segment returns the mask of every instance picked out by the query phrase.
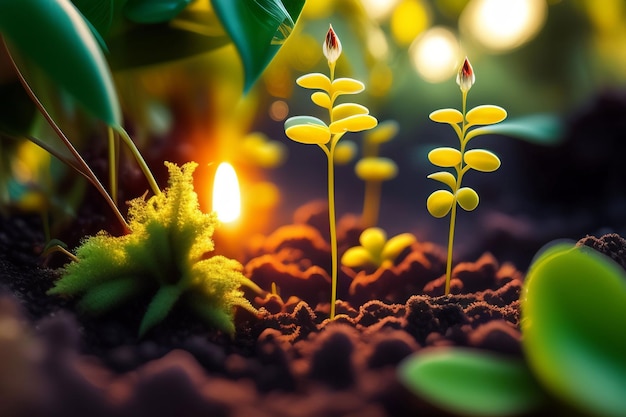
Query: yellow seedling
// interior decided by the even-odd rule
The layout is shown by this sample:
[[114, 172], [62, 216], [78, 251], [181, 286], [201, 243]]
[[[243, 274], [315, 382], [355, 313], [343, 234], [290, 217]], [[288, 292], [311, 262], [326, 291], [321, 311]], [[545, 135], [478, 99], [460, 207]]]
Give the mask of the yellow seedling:
[[365, 192], [362, 216], [361, 217], [361, 227], [373, 227], [378, 221], [382, 188], [382, 182], [395, 178], [397, 174], [397, 166], [395, 162], [389, 158], [377, 157], [367, 157], [362, 159], [356, 164], [355, 169], [356, 175], [365, 182]]
[[377, 227], [372, 227], [364, 230], [360, 236], [359, 241], [361, 245], [348, 249], [342, 257], [341, 261], [343, 265], [353, 268], [366, 268], [372, 266], [377, 268], [392, 265], [398, 256], [408, 247], [416, 241], [415, 235], [409, 233], [405, 233], [397, 235], [388, 240], [385, 231]]
[[378, 221], [382, 188], [382, 182], [395, 178], [397, 174], [397, 165], [391, 159], [378, 157], [379, 149], [380, 145], [391, 140], [397, 135], [398, 129], [398, 123], [392, 120], [388, 120], [378, 124], [375, 128], [365, 133], [362, 153], [363, 157], [355, 166], [356, 175], [365, 182], [365, 188], [363, 208], [361, 219], [361, 226], [365, 228], [372, 227], [376, 225]]
[[484, 133], [479, 129], [470, 129], [478, 125], [490, 125], [498, 123], [506, 118], [507, 113], [503, 108], [492, 105], [483, 105], [475, 107], [466, 112], [466, 95], [476, 80], [470, 61], [466, 58], [458, 73], [456, 81], [462, 91], [462, 113], [455, 109], [443, 109], [432, 112], [429, 117], [435, 122], [448, 124], [455, 130], [460, 142], [460, 148], [442, 147], [432, 150], [428, 155], [430, 162], [439, 167], [446, 168], [451, 168], [454, 172], [444, 171], [435, 172], [427, 177], [445, 184], [450, 190], [445, 189], [434, 191], [427, 200], [427, 208], [431, 215], [438, 218], [444, 217], [450, 213], [450, 222], [447, 255], [445, 294], [449, 294], [450, 288], [452, 256], [457, 204], [467, 211], [473, 211], [479, 204], [479, 197], [476, 191], [469, 187], [461, 187], [462, 180], [465, 173], [471, 169], [483, 172], [491, 172], [497, 170], [501, 164], [499, 158], [491, 152], [483, 149], [477, 149], [467, 150], [467, 144], [473, 138]]
[[330, 231], [331, 259], [331, 294], [330, 319], [334, 319], [337, 284], [337, 266], [338, 262], [334, 194], [334, 162], [337, 143], [346, 132], [357, 132], [371, 129], [377, 125], [377, 119], [370, 115], [367, 107], [354, 103], [336, 104], [337, 98], [343, 95], [361, 93], [365, 88], [364, 83], [351, 78], [335, 78], [334, 73], [336, 62], [342, 51], [341, 43], [331, 25], [323, 45], [323, 53], [327, 59], [330, 72], [330, 77], [320, 73], [312, 73], [301, 76], [296, 80], [297, 84], [306, 89], [319, 90], [311, 94], [311, 100], [317, 105], [328, 111], [329, 122], [327, 123], [318, 118], [310, 116], [296, 116], [285, 120], [285, 133], [291, 139], [299, 143], [319, 145], [327, 157], [328, 195]]

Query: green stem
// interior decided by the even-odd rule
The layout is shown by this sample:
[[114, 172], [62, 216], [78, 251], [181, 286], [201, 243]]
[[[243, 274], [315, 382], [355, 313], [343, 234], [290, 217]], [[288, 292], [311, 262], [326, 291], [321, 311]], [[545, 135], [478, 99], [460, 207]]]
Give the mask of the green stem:
[[139, 166], [147, 180], [153, 193], [156, 195], [160, 195], [161, 191], [158, 186], [156, 181], [145, 161], [143, 157], [128, 134], [121, 126], [117, 126], [117, 132], [119, 133], [122, 140], [128, 147], [135, 158]]
[[118, 198], [117, 193], [118, 186], [117, 177], [117, 158], [119, 146], [118, 145], [119, 142], [115, 136], [113, 128], [109, 126], [107, 130], [108, 135], [109, 149], [109, 183], [111, 196], [114, 202], [117, 202]]
[[83, 175], [101, 194], [111, 208], [126, 232], [130, 230], [128, 224], [124, 218], [113, 200], [91, 169], [66, 136], [47, 111], [30, 86], [21, 72], [3, 39], [2, 40], [9, 59], [10, 63], [27, 94], [47, 122], [70, 152], [77, 162], [77, 171]]

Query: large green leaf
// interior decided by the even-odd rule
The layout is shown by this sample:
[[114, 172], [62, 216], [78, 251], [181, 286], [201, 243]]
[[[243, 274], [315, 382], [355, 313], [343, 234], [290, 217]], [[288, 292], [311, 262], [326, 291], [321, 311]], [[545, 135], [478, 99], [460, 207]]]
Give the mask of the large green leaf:
[[597, 252], [590, 248], [561, 244], [550, 249], [535, 260], [526, 278], [521, 298], [523, 346], [529, 366], [546, 388], [557, 397], [590, 415], [607, 416], [626, 416], [626, 331], [626, 275], [620, 266], [608, 257]]
[[138, 25], [124, 33], [113, 37], [107, 41], [110, 53], [109, 61], [113, 70], [118, 70], [159, 64], [185, 58], [225, 46], [231, 41], [227, 35], [218, 33], [212, 36], [202, 34], [164, 24]]
[[71, 0], [74, 4], [83, 15], [91, 24], [96, 31], [102, 36], [106, 35], [111, 27], [114, 14], [114, 0]]
[[212, 0], [212, 4], [224, 27], [232, 39], [240, 55], [244, 68], [245, 79], [244, 84], [244, 91], [248, 91], [279, 49], [291, 32], [306, 0]]
[[38, 65], [60, 86], [66, 90], [79, 102], [94, 115], [110, 125], [119, 126], [121, 118], [118, 100], [107, 64], [89, 26], [73, 4], [68, 0], [30, 0], [8, 1], [0, 1], [0, 31], [20, 53]]
[[133, 22], [140, 23], [161, 23], [168, 22], [179, 14], [192, 0], [129, 0], [124, 7], [124, 15]]
[[524, 362], [519, 359], [502, 356], [492, 353], [464, 348], [450, 348], [433, 350], [416, 354], [406, 359], [397, 370], [400, 380], [413, 392], [437, 406], [460, 415], [479, 416], [495, 416], [518, 415], [531, 411], [540, 406], [545, 399], [545, 396]]
[[466, 141], [478, 135], [491, 134], [496, 134], [509, 136], [527, 141], [528, 142], [549, 146], [555, 146], [561, 143], [563, 139], [563, 122], [554, 116], [543, 114], [536, 114], [522, 117], [492, 125], [475, 129], [467, 133]]

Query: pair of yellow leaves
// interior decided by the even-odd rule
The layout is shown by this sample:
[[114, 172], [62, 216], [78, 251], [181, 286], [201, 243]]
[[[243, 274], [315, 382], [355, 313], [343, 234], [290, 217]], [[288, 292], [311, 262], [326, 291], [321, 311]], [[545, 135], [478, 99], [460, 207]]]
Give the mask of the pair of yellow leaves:
[[335, 99], [339, 96], [345, 94], [356, 94], [364, 90], [364, 84], [357, 80], [349, 78], [339, 78], [332, 81], [325, 75], [320, 73], [311, 73], [296, 79], [297, 84], [305, 88], [322, 90], [312, 94], [311, 99], [316, 105], [329, 110], [331, 121], [330, 125], [313, 116], [297, 116], [289, 118], [285, 123], [285, 132], [289, 138], [299, 143], [320, 145], [328, 143], [333, 135], [349, 132], [356, 132], [371, 129], [377, 125], [377, 119], [370, 115], [367, 107], [354, 103], [345, 103], [334, 106]]
[[353, 268], [359, 267], [374, 266], [379, 267], [386, 263], [391, 265], [399, 255], [409, 246], [416, 242], [416, 238], [413, 234], [407, 233], [400, 234], [393, 237], [388, 240], [385, 231], [377, 227], [372, 227], [364, 230], [359, 238], [360, 246], [349, 248], [342, 257], [341, 261], [343, 265]]

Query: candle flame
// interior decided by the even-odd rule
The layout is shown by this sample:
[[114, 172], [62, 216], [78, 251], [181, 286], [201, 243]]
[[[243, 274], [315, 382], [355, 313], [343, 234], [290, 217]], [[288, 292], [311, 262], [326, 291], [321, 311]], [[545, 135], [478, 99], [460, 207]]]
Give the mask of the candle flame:
[[224, 162], [218, 166], [215, 176], [213, 190], [213, 209], [217, 214], [219, 220], [224, 223], [229, 223], [237, 220], [241, 213], [241, 196], [238, 178], [233, 166], [230, 163]]

